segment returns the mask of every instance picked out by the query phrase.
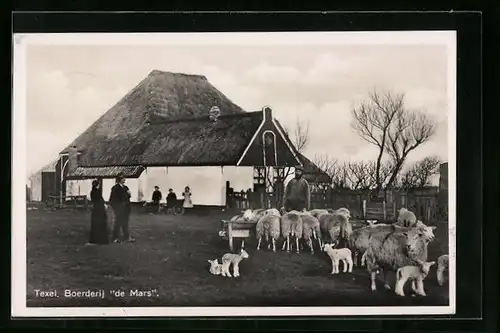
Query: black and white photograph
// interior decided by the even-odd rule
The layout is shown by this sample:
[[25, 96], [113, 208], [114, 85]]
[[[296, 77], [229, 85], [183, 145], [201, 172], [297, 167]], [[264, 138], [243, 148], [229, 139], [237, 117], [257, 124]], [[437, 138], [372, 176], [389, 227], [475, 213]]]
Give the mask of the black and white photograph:
[[161, 316], [323, 316], [455, 314], [456, 304], [456, 193], [456, 33], [452, 31], [367, 31], [357, 32], [166, 33], [91, 33], [15, 34], [13, 38], [13, 180], [12, 271], [12, 307], [14, 316], [38, 317]]

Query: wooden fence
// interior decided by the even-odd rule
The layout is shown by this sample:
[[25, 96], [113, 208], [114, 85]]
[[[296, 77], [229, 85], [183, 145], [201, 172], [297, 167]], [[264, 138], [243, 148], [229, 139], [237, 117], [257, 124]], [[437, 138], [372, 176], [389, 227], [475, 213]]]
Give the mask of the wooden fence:
[[[403, 207], [413, 211], [417, 217], [425, 223], [431, 221], [446, 220], [448, 215], [447, 212], [448, 203], [439, 195], [437, 188], [431, 187], [420, 190], [412, 191], [393, 191], [385, 193], [385, 196], [381, 198], [372, 198], [368, 191], [356, 191], [344, 189], [317, 189], [311, 192], [311, 209], [324, 208], [330, 208], [337, 209], [341, 207], [345, 207], [349, 209], [353, 217], [358, 218], [374, 219], [390, 221], [394, 221], [397, 217], [397, 211]], [[237, 192], [228, 197], [228, 207], [239, 209], [270, 207], [278, 207], [272, 195], [262, 193], [246, 191], [248, 192]]]

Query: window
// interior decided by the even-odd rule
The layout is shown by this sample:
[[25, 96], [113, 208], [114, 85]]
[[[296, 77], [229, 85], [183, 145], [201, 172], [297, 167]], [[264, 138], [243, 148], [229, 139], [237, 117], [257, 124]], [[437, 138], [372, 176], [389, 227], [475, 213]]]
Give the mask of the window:
[[263, 157], [264, 166], [277, 166], [277, 157], [276, 140], [276, 136], [274, 132], [269, 130], [266, 130], [262, 135]]

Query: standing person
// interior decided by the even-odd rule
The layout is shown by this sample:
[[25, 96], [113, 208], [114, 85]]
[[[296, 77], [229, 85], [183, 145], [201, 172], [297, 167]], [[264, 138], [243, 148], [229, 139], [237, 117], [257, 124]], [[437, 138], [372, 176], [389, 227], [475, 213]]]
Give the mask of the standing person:
[[193, 208], [192, 199], [191, 200], [192, 193], [189, 186], [186, 186], [184, 191], [182, 194], [182, 196], [184, 197], [183, 204], [183, 208], [185, 212], [187, 208], [188, 209]]
[[123, 173], [120, 173], [116, 179], [116, 184], [112, 188], [110, 197], [109, 201], [114, 212], [115, 217], [112, 236], [115, 243], [120, 243], [120, 239], [119, 234], [121, 229], [123, 233], [123, 240], [130, 242], [136, 241], [129, 236], [129, 218], [131, 209], [130, 202], [131, 192], [125, 184], [125, 177]]
[[171, 213], [176, 216], [174, 208], [176, 207], [177, 203], [177, 197], [175, 193], [174, 191], [173, 193], [173, 189], [169, 188], [168, 193], [166, 200], [167, 204], [167, 213]]
[[90, 195], [91, 200], [92, 204], [91, 221], [89, 243], [88, 241], [87, 245], [103, 244], [109, 244], [109, 240], [108, 236], [106, 205], [104, 199], [103, 199], [99, 181], [94, 179], [92, 182], [92, 189]]
[[160, 203], [162, 198], [162, 194], [160, 190], [159, 191], [159, 186], [155, 186], [154, 189], [152, 196], [152, 200], [156, 214], [157, 213], [160, 211]]
[[300, 166], [295, 166], [295, 178], [290, 180], [287, 185], [285, 189], [283, 204], [282, 209], [289, 211], [293, 210], [300, 211], [305, 210], [303, 209], [310, 210], [310, 188], [308, 183], [303, 177], [303, 168]]

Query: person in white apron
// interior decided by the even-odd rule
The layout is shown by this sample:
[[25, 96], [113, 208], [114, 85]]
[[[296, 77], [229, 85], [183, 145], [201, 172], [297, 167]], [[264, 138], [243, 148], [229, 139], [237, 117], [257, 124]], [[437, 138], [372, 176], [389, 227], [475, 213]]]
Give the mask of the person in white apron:
[[185, 190], [182, 194], [183, 198], [184, 196], [183, 207], [184, 211], [186, 211], [188, 209], [193, 208], [192, 200], [191, 198], [192, 194], [190, 191], [190, 189], [188, 185], [187, 187], [186, 185]]

